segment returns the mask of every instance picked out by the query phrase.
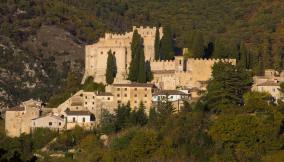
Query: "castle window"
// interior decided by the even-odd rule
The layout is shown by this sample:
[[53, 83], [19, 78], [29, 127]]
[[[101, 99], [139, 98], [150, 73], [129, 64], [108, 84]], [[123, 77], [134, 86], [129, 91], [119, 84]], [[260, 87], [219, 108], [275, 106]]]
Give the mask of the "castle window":
[[179, 62], [180, 66], [182, 63], [181, 59]]
[[147, 91], [147, 88], [145, 88], [145, 91]]
[[136, 91], [137, 91], [137, 88], [133, 89]]
[[87, 99], [87, 96], [85, 96], [85, 99]]
[[108, 97], [107, 100], [110, 100], [110, 97]]
[[49, 122], [49, 126], [52, 126], [52, 122]]
[[119, 100], [116, 102], [119, 104], [122, 102]]
[[103, 51], [101, 51], [101, 54], [103, 54]]
[[123, 89], [126, 91], [127, 91], [127, 88]]
[[134, 103], [137, 103], [137, 101], [134, 101]]
[[124, 97], [127, 97], [127, 94], [124, 94]]
[[87, 104], [87, 102], [84, 103]]
[[114, 55], [117, 53], [114, 51], [113, 54]]
[[147, 103], [147, 101], [144, 101], [144, 103]]
[[145, 97], [147, 97], [147, 94], [145, 94]]
[[85, 122], [85, 117], [83, 117], [83, 122]]
[[117, 97], [120, 97], [120, 94], [117, 94]]
[[120, 91], [120, 88], [117, 88], [117, 91]]
[[136, 97], [137, 97], [137, 94], [133, 95]]
[[73, 122], [75, 122], [75, 117], [73, 117]]
[[61, 122], [59, 122], [59, 126], [61, 126]]
[[96, 103], [92, 102], [93, 105]]

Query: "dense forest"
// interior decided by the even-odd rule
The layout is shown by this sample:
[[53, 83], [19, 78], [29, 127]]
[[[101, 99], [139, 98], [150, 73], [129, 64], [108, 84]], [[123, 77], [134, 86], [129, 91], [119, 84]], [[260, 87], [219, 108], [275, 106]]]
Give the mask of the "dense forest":
[[[95, 43], [106, 31], [123, 32], [131, 30], [133, 25], [140, 26], [154, 26], [169, 27], [177, 49], [185, 47], [189, 49], [187, 56], [192, 57], [236, 57], [244, 68], [251, 69], [258, 75], [263, 75], [263, 68], [274, 68], [280, 71], [283, 67], [283, 24], [284, 8], [281, 0], [252, 0], [248, 1], [238, 0], [231, 1], [221, 0], [212, 1], [204, 0], [191, 0], [183, 1], [169, 0], [165, 1], [113, 0], [51, 0], [47, 1], [37, 0], [1, 0], [0, 5], [0, 24], [1, 42], [7, 49], [16, 53], [13, 59], [4, 57], [2, 62], [4, 62], [3, 69], [21, 78], [17, 81], [1, 87], [1, 91], [5, 95], [0, 99], [11, 104], [16, 104], [13, 100], [22, 100], [28, 97], [37, 97], [41, 91], [40, 98], [46, 100], [65, 86], [54, 86], [65, 84], [67, 76], [66, 69], [77, 72], [79, 79], [82, 75], [84, 55], [82, 48], [84, 44]], [[25, 73], [6, 68], [5, 64], [12, 61], [22, 60], [17, 55], [31, 59], [26, 63], [19, 61], [19, 65], [22, 69], [36, 59], [36, 65], [29, 65], [36, 71], [32, 82], [28, 81]], [[60, 35], [66, 32], [70, 42], [66, 42], [65, 35]], [[12, 87], [26, 87], [18, 89], [14, 92]], [[7, 39], [12, 45], [3, 44]], [[38, 71], [39, 66], [45, 71]], [[3, 83], [13, 79], [7, 78]], [[0, 55], [5, 55], [2, 49]], [[76, 49], [79, 45], [81, 49]], [[66, 46], [67, 48], [59, 49]], [[45, 31], [50, 28], [50, 31]]]
[[[107, 111], [103, 111], [102, 123], [99, 127], [92, 130], [84, 130], [79, 127], [72, 130], [59, 133], [44, 129], [39, 129], [35, 131], [30, 135], [22, 135], [18, 138], [9, 138], [4, 135], [3, 124], [1, 128], [0, 153], [0, 160], [12, 162], [16, 158], [18, 162], [27, 161], [47, 162], [51, 161], [66, 162], [71, 162], [75, 161], [86, 162], [101, 161], [106, 162], [121, 161], [125, 162], [140, 161], [185, 161], [208, 162], [281, 162], [284, 160], [283, 152], [284, 140], [284, 103], [279, 100], [276, 106], [270, 95], [266, 93], [254, 92], [250, 92], [252, 81], [251, 73], [239, 67], [226, 63], [219, 63], [214, 65], [213, 70], [213, 79], [209, 82], [208, 91], [197, 103], [193, 104], [186, 103], [180, 111], [175, 110], [170, 102], [161, 102], [155, 109], [151, 107], [149, 116], [146, 115], [143, 103], [136, 109], [132, 109], [129, 105], [123, 105], [118, 107], [113, 115]], [[51, 155], [61, 154], [65, 157]], [[283, 85], [281, 90], [284, 91]]]
[[[79, 128], [61, 133], [43, 129], [36, 130], [32, 135], [23, 135], [19, 138], [9, 138], [4, 135], [3, 121], [1, 121], [0, 144], [0, 162], [9, 162], [34, 161], [41, 162], [56, 161], [60, 162], [123, 161], [176, 161], [213, 162], [284, 162], [284, 113], [284, 103], [279, 101], [276, 106], [268, 93], [249, 92], [252, 84], [252, 75], [262, 75], [265, 68], [273, 68], [279, 71], [283, 69], [284, 44], [284, 6], [282, 0], [181, 0], [159, 0], [151, 1], [128, 0], [0, 0], [0, 106], [14, 105], [23, 100], [32, 97], [49, 101], [48, 106], [55, 107], [71, 94], [79, 89], [104, 91], [104, 85], [93, 83], [92, 78], [88, 78], [85, 84], [80, 85], [83, 70], [84, 54], [82, 49], [85, 44], [94, 43], [106, 32], [123, 32], [131, 30], [133, 25], [140, 26], [159, 26], [165, 29], [167, 37], [173, 39], [173, 44], [163, 46], [168, 39], [161, 39], [161, 51], [167, 51], [168, 47], [177, 49], [187, 47], [186, 57], [221, 58], [237, 58], [238, 66], [220, 63], [213, 66], [213, 79], [209, 81], [208, 90], [196, 104], [186, 104], [180, 113], [176, 112], [169, 102], [161, 104], [156, 110], [151, 108], [150, 115], [146, 116], [143, 104], [136, 110], [131, 109], [128, 104], [118, 107], [114, 115], [104, 111], [102, 126], [93, 130], [83, 130]], [[148, 74], [140, 67], [143, 63], [143, 57], [137, 65], [139, 70], [133, 73]], [[115, 74], [111, 68], [108, 77], [110, 84]], [[148, 77], [138, 78], [134, 74], [132, 80], [146, 81]], [[65, 154], [65, 158], [48, 156], [57, 153]], [[161, 58], [158, 54], [155, 59], [173, 59], [172, 53], [166, 58]], [[107, 142], [101, 139], [103, 133], [108, 136]], [[41, 149], [48, 144], [47, 152]], [[110, 56], [108, 64], [112, 64], [113, 60]]]

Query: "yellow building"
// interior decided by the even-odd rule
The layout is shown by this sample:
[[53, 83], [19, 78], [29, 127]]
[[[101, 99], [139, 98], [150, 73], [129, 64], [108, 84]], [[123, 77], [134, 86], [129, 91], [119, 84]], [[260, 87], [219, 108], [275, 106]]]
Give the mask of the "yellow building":
[[155, 86], [154, 84], [142, 83], [128, 83], [126, 84], [114, 84], [108, 87], [107, 86], [107, 91], [112, 93], [114, 98], [114, 101], [117, 105], [122, 104], [126, 105], [129, 101], [131, 108], [138, 108], [140, 103], [142, 102], [146, 108], [146, 112], [149, 112], [149, 110], [152, 105], [152, 94], [155, 90]]

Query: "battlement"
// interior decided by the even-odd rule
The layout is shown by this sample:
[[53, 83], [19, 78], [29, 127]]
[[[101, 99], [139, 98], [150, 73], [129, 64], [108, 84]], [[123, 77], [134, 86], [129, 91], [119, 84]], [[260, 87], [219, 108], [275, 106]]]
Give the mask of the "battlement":
[[174, 63], [176, 61], [174, 60], [152, 60], [149, 62], [156, 63]]

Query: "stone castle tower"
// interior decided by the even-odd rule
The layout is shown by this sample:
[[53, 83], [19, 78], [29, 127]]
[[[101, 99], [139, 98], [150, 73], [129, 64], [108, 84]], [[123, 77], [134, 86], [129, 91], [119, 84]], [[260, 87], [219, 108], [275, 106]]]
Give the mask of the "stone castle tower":
[[[154, 60], [154, 47], [155, 41], [156, 27], [151, 28], [149, 27], [138, 27], [134, 26], [132, 31], [124, 34], [119, 34], [105, 33], [104, 37], [99, 39], [97, 43], [90, 45], [85, 46], [85, 73], [82, 82], [83, 83], [87, 77], [92, 76], [95, 82], [101, 83], [105, 83], [105, 76], [107, 64], [108, 51], [111, 50], [116, 58], [117, 70], [117, 75], [114, 82], [118, 82], [126, 80], [127, 75], [129, 66], [131, 61], [131, 43], [134, 30], [137, 29], [138, 33], [141, 35], [144, 40], [144, 51], [146, 60]], [[159, 29], [160, 34], [160, 38], [163, 36], [162, 28]]]

